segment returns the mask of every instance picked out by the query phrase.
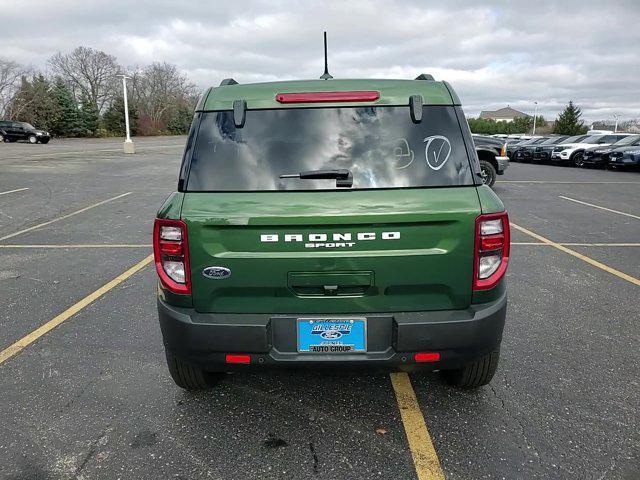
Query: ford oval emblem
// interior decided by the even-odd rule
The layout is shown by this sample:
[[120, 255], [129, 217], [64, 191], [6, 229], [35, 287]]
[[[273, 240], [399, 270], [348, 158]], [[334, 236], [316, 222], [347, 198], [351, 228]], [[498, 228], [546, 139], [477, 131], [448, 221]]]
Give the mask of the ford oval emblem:
[[343, 335], [340, 331], [334, 330], [328, 330], [321, 333], [321, 337], [327, 340], [333, 340], [341, 338]]
[[218, 266], [211, 266], [203, 269], [202, 273], [205, 277], [216, 280], [220, 279], [224, 279], [228, 278], [231, 274], [230, 269], [224, 267]]

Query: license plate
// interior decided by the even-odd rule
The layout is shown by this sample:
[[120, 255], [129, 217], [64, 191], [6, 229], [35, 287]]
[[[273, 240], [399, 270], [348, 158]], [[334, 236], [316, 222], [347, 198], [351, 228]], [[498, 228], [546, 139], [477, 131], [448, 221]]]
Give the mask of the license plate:
[[298, 349], [299, 353], [321, 353], [325, 354], [356, 353], [366, 352], [366, 319], [362, 318], [329, 319], [323, 318], [298, 318], [297, 323]]

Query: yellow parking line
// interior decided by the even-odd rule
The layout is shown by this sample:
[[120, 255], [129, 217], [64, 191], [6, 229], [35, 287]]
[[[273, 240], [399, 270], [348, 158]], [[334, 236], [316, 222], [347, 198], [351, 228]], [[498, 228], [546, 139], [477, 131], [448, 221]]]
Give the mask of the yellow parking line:
[[402, 420], [417, 474], [418, 480], [444, 480], [444, 475], [436, 452], [409, 378], [406, 373], [392, 373], [391, 378]]
[[8, 191], [2, 192], [0, 192], [0, 195], [4, 195], [18, 192], [22, 191], [29, 190], [29, 188], [19, 188], [21, 189], [16, 189]]
[[36, 244], [24, 245], [0, 244], [0, 248], [11, 249], [11, 248], [22, 249], [66, 249], [89, 248], [151, 248], [152, 244], [48, 244]]
[[153, 255], [150, 255], [145, 258], [118, 276], [52, 319], [22, 338], [0, 352], [0, 365], [15, 355], [47, 333], [83, 309], [146, 266], [153, 260]]
[[554, 242], [534, 232], [510, 222], [510, 224], [513, 228], [555, 248], [560, 250], [604, 271], [616, 276], [637, 286], [640, 286], [640, 279], [631, 276], [625, 273], [615, 269], [562, 245]]
[[614, 213], [633, 218], [640, 220], [640, 216], [635, 215], [615, 210], [582, 201], [568, 197], [560, 195], [559, 198], [561, 198], [573, 202], [589, 206], [595, 208]]
[[52, 220], [42, 223], [36, 225], [5, 236], [0, 237], [0, 242], [28, 232], [51, 224], [71, 217], [97, 207], [118, 199], [122, 198], [131, 194], [133, 192], [128, 192], [123, 194], [116, 196], [88, 206], [81, 209], [62, 216], [56, 218]]

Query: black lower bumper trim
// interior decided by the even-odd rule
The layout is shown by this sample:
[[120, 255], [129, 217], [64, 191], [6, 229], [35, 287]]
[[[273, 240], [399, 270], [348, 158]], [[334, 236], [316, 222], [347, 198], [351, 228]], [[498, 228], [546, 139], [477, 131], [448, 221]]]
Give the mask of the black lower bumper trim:
[[[259, 367], [317, 367], [338, 368], [376, 367], [401, 370], [454, 368], [467, 361], [486, 355], [499, 346], [505, 321], [506, 293], [494, 302], [473, 305], [464, 310], [379, 313], [357, 315], [367, 317], [367, 353], [322, 355], [297, 352], [296, 321], [298, 317], [309, 317], [309, 315], [231, 314], [203, 314], [190, 309], [171, 306], [158, 299], [158, 310], [165, 348], [185, 361], [212, 371], [226, 371]], [[440, 352], [441, 361], [430, 363], [416, 363], [413, 359], [415, 352]], [[225, 357], [227, 353], [250, 354], [251, 361], [249, 365], [226, 364]], [[318, 317], [350, 317], [344, 314], [335, 315], [324, 313]]]

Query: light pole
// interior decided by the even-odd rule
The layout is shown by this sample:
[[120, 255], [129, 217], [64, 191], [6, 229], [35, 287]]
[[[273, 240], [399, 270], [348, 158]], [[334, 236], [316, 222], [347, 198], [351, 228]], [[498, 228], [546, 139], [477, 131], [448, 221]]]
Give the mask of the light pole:
[[130, 135], [129, 113], [128, 106], [127, 89], [126, 82], [127, 76], [123, 74], [117, 76], [122, 77], [123, 86], [124, 104], [125, 122], [126, 134], [126, 138], [123, 145], [124, 147], [124, 153], [129, 154], [135, 153], [135, 147]]
[[619, 121], [620, 114], [616, 113], [613, 113], [612, 116], [614, 117], [615, 121], [614, 133], [617, 133], [618, 123], [618, 119]]
[[537, 112], [538, 104], [536, 100], [534, 103], [535, 107], [534, 108], [534, 113], [533, 128], [532, 135], [535, 135], [536, 126], [537, 116]]

